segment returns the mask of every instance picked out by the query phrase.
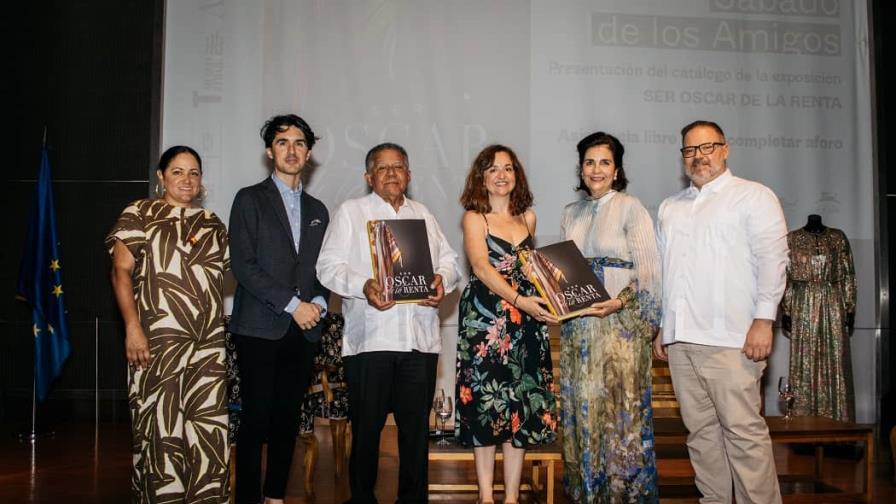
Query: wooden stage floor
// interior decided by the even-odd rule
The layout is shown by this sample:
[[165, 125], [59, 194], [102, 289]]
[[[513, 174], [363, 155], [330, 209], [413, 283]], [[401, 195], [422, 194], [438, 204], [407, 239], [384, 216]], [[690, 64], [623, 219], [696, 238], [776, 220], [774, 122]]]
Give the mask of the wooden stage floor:
[[[0, 427], [0, 503], [39, 503], [60, 502], [83, 503], [125, 503], [130, 501], [129, 484], [130, 458], [129, 453], [129, 426], [125, 424], [101, 424], [97, 431], [92, 424], [74, 424], [59, 427], [54, 437], [39, 440], [35, 447], [17, 442], [14, 429], [8, 426]], [[306, 499], [303, 492], [302, 447], [298, 442], [286, 501], [291, 504], [310, 503], [322, 504], [341, 503], [348, 497], [346, 480], [336, 479], [328, 425], [317, 425], [316, 432], [320, 453], [315, 478], [316, 499]], [[665, 449], [658, 454], [661, 483], [661, 501], [665, 504], [698, 502], [693, 485], [679, 484], [691, 475], [683, 447], [679, 449]], [[807, 488], [803, 475], [814, 472], [814, 460], [811, 451], [798, 452], [786, 445], [775, 445], [776, 461], [785, 494], [785, 502], [803, 502]], [[821, 491], [834, 487], [854, 492], [861, 492], [864, 467], [862, 461], [847, 455], [826, 454], [822, 485], [812, 488]], [[394, 502], [398, 467], [394, 428], [388, 426], [383, 436], [377, 495], [381, 503]], [[437, 462], [430, 465], [430, 479], [434, 482], [475, 482], [473, 463]], [[896, 503], [896, 492], [890, 464], [879, 462], [875, 464], [874, 502]], [[475, 494], [433, 494], [430, 499], [435, 502], [475, 502]], [[564, 504], [569, 502], [562, 494], [559, 472], [556, 503]], [[890, 455], [886, 449], [876, 449], [878, 462]], [[833, 493], [818, 502], [840, 502]], [[522, 500], [529, 503], [533, 500], [524, 495]]]

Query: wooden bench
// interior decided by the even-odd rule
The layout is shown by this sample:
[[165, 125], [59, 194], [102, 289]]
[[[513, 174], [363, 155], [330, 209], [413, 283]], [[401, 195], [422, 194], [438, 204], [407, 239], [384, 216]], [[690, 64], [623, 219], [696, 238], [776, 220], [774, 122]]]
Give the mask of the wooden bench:
[[[856, 501], [872, 502], [874, 449], [873, 426], [840, 422], [821, 417], [794, 417], [791, 421], [775, 416], [766, 418], [773, 443], [792, 444], [817, 444], [815, 451], [815, 471], [810, 477], [817, 481], [821, 478], [824, 459], [823, 444], [846, 442], [864, 444], [865, 480], [862, 494], [854, 494], [845, 492], [837, 493], [785, 495], [785, 501], [813, 502]], [[655, 442], [658, 451], [663, 445], [687, 458], [685, 448], [687, 431], [681, 419], [667, 363], [662, 361], [654, 361], [652, 371]], [[527, 451], [526, 458], [532, 465], [531, 483], [522, 486], [520, 490], [532, 490], [543, 495], [548, 504], [554, 503], [554, 482], [557, 464], [563, 460], [559, 441], [552, 445], [538, 449]], [[429, 459], [433, 461], [473, 461], [473, 450], [456, 446], [440, 447], [431, 442]], [[465, 492], [479, 490], [475, 483], [430, 484], [430, 491], [450, 491]], [[555, 381], [559, 372], [559, 341], [552, 338]], [[540, 472], [541, 466], [547, 469], [546, 479], [542, 482]], [[495, 457], [501, 461], [500, 449]], [[496, 490], [502, 490], [501, 485], [496, 485]]]
[[[559, 439], [555, 444], [526, 451], [525, 460], [532, 465], [531, 482], [524, 482], [521, 486], [521, 490], [534, 492], [543, 495], [547, 504], [553, 504], [556, 468], [556, 464], [562, 462], [562, 452]], [[652, 405], [655, 418], [677, 418], [679, 414], [678, 406], [672, 386], [670, 373], [666, 361], [654, 361], [652, 371], [652, 384], [653, 390]], [[430, 442], [429, 461], [474, 461], [472, 449], [454, 445], [440, 446]], [[429, 491], [464, 492], [478, 492], [478, 486], [474, 483], [430, 483]], [[552, 327], [550, 338], [551, 351], [555, 383], [559, 384], [560, 367], [559, 363], [560, 347], [559, 331]], [[540, 473], [542, 466], [546, 469], [545, 481], [542, 482]], [[495, 459], [501, 461], [503, 457], [498, 448]], [[503, 491], [503, 485], [497, 484], [494, 490]]]
[[[527, 449], [524, 460], [531, 463], [531, 480], [520, 485], [520, 491], [530, 491], [540, 496], [548, 504], [554, 504], [556, 464], [563, 461], [559, 441], [553, 444], [535, 448]], [[474, 461], [473, 448], [466, 448], [453, 443], [445, 446], [439, 445], [432, 441], [429, 445], [429, 461]], [[474, 483], [429, 483], [428, 491], [457, 492], [478, 492], [478, 486]], [[496, 452], [496, 461], [504, 460], [499, 447]], [[503, 485], [495, 484], [493, 488], [497, 491], [503, 491]], [[541, 467], [547, 470], [543, 481], [541, 477]]]
[[[829, 493], [818, 495], [817, 502], [846, 501], [859, 500], [872, 503], [874, 446], [873, 425], [842, 422], [822, 417], [794, 417], [788, 421], [779, 416], [765, 417], [773, 443], [798, 444], [816, 444], [815, 455], [815, 473], [811, 476], [816, 480], [821, 478], [824, 458], [822, 444], [831, 443], [847, 442], [864, 444], [865, 478], [862, 494], [840, 493]], [[656, 445], [685, 445], [688, 432], [680, 418], [654, 418], [655, 441]], [[811, 502], [816, 500], [811, 494], [799, 494], [799, 502]], [[785, 500], [793, 500], [789, 498], [795, 496], [785, 496]]]
[[[815, 479], [821, 479], [824, 458], [822, 444], [845, 442], [864, 444], [865, 479], [862, 494], [845, 492], [838, 493], [785, 495], [785, 501], [816, 502], [846, 502], [853, 501], [872, 502], [874, 446], [873, 425], [841, 422], [822, 417], [795, 417], [788, 422], [781, 417], [766, 417], [772, 442], [790, 444], [816, 444], [815, 457], [815, 472], [811, 477]], [[533, 491], [549, 504], [554, 503], [556, 464], [563, 462], [559, 441], [548, 446], [527, 450], [525, 460], [532, 463], [531, 481], [521, 485], [521, 491]], [[654, 418], [655, 445], [685, 446], [688, 432], [680, 418], [670, 417]], [[473, 461], [473, 450], [456, 445], [440, 446], [431, 441], [429, 461]], [[474, 483], [429, 483], [429, 491], [466, 492], [477, 492], [479, 487]], [[541, 478], [541, 467], [546, 468], [545, 479]], [[501, 461], [502, 457], [499, 449], [496, 454], [496, 459]], [[504, 489], [501, 485], [495, 485], [496, 492]]]

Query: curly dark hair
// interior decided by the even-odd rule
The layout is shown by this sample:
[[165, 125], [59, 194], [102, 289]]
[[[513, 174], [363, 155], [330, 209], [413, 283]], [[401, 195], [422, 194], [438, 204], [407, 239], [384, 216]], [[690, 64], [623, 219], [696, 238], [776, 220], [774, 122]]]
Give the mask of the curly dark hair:
[[308, 150], [311, 150], [316, 142], [319, 138], [315, 136], [314, 132], [306, 121], [300, 117], [294, 114], [288, 114], [275, 116], [267, 120], [260, 130], [260, 134], [264, 142], [266, 148], [270, 148], [277, 133], [285, 131], [290, 127], [295, 127], [302, 131], [304, 135]]
[[496, 144], [485, 147], [475, 158], [467, 175], [464, 189], [459, 201], [464, 209], [474, 211], [483, 214], [489, 213], [491, 209], [484, 181], [484, 172], [492, 166], [496, 155], [500, 152], [506, 152], [511, 159], [515, 176], [515, 185], [510, 195], [510, 209], [511, 215], [520, 215], [532, 206], [533, 196], [529, 188], [523, 167], [513, 150], [505, 146]]

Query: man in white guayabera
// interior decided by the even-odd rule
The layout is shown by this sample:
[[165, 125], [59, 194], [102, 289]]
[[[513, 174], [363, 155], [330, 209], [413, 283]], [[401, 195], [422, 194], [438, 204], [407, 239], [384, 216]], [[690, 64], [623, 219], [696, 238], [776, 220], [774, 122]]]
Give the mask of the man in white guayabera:
[[[373, 190], [368, 196], [345, 201], [333, 216], [317, 262], [317, 272], [320, 282], [334, 293], [342, 296], [345, 321], [343, 353], [350, 404], [350, 419], [353, 437], [349, 467], [350, 503], [376, 503], [374, 489], [376, 481], [381, 431], [391, 410], [398, 428], [399, 476], [397, 503], [426, 503], [428, 493], [428, 442], [429, 410], [433, 399], [438, 358], [441, 348], [438, 306], [445, 294], [453, 290], [459, 278], [456, 252], [451, 248], [434, 217], [425, 206], [404, 196], [410, 177], [407, 152], [400, 145], [386, 143], [373, 147], [367, 154], [365, 180]], [[424, 219], [434, 273], [433, 294], [421, 303], [396, 304], [394, 300], [388, 300], [372, 276], [370, 248], [368, 244], [367, 221], [383, 219]]]
[[732, 488], [737, 503], [780, 504], [781, 498], [767, 425], [760, 413], [760, 382], [773, 341], [772, 326], [785, 285], [785, 272], [788, 261], [787, 230], [781, 206], [775, 194], [763, 185], [734, 176], [727, 166], [729, 148], [722, 130], [714, 121], [696, 121], [682, 128], [682, 161], [691, 186], [664, 200], [658, 212], [657, 235], [663, 263], [663, 315], [661, 331], [654, 342], [654, 357], [668, 361], [681, 415], [689, 434], [687, 443], [702, 503], [732, 503]]

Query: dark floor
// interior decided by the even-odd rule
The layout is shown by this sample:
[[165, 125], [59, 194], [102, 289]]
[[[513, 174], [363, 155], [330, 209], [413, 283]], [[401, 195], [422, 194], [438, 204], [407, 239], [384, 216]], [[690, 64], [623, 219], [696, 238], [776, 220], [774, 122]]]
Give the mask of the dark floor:
[[[13, 427], [0, 427], [0, 502], [21, 503], [70, 502], [123, 503], [129, 501], [129, 425], [120, 424], [100, 424], [98, 430], [91, 424], [74, 424], [59, 426], [54, 437], [41, 439], [34, 446], [17, 442]], [[840, 445], [826, 452], [822, 483], [814, 483], [806, 475], [813, 473], [814, 461], [811, 451], [796, 451], [787, 445], [777, 445], [776, 461], [786, 502], [805, 502], [809, 497], [807, 491], [829, 492], [815, 497], [815, 502], [842, 502], [835, 492], [839, 489], [856, 493], [861, 492], [864, 464], [850, 447]], [[314, 502], [318, 504], [341, 503], [348, 497], [345, 478], [336, 478], [328, 425], [317, 425], [320, 455], [315, 475], [315, 500], [304, 497], [302, 478], [302, 445], [298, 444], [293, 473], [289, 484], [287, 502], [293, 504]], [[668, 448], [659, 453], [662, 503], [697, 502], [694, 487], [689, 483], [690, 468], [683, 449]], [[394, 502], [397, 474], [397, 458], [394, 429], [388, 426], [383, 441], [377, 495], [382, 503]], [[896, 491], [888, 451], [879, 448], [877, 459], [873, 502], [896, 503]], [[430, 465], [430, 482], [475, 482], [475, 475], [471, 462], [438, 462]], [[475, 502], [475, 495], [434, 493], [430, 500], [446, 502]], [[559, 478], [555, 503], [564, 504], [570, 502], [563, 496]], [[533, 502], [532, 497], [524, 496], [524, 501]]]

